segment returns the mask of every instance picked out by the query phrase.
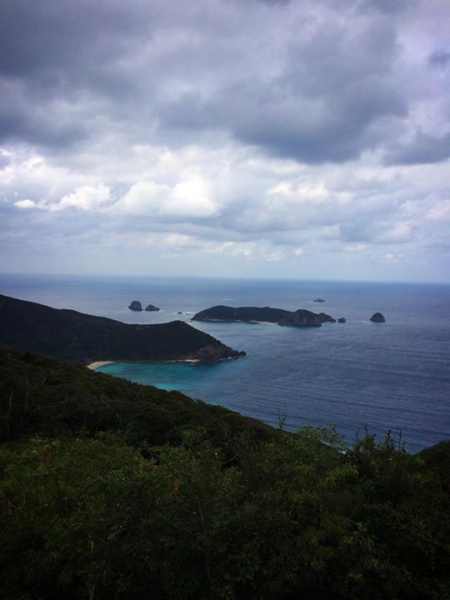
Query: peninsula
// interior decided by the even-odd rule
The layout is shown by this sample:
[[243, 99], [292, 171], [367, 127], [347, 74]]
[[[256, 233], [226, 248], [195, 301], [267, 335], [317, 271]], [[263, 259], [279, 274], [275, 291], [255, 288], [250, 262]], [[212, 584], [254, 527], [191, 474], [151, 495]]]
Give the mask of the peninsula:
[[319, 327], [326, 322], [337, 322], [334, 318], [324, 313], [317, 314], [313, 312], [303, 309], [292, 311], [277, 308], [263, 307], [242, 307], [236, 308], [219, 305], [199, 312], [191, 320], [196, 321], [231, 322], [246, 322], [250, 323], [261, 322], [275, 323], [282, 326], [305, 327]]
[[202, 362], [214, 362], [230, 358], [235, 358], [246, 354], [232, 349], [213, 337], [196, 329], [189, 324], [179, 321], [161, 324], [145, 325], [126, 324], [112, 319], [84, 314], [73, 310], [57, 309], [35, 303], [0, 295], [0, 343], [24, 351], [28, 351], [84, 364], [101, 361], [158, 362], [195, 360]]

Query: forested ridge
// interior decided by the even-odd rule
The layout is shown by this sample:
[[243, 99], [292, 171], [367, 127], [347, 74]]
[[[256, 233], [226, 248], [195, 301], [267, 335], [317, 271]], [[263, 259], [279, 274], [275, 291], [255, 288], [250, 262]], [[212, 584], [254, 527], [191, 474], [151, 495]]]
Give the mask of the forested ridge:
[[189, 399], [181, 394], [134, 384], [57, 360], [0, 346], [0, 597], [5, 600], [108, 599], [248, 599], [253, 600], [330, 599], [450, 599], [449, 443], [437, 445], [418, 456], [405, 453], [400, 441], [389, 435], [379, 441], [365, 431], [349, 449], [332, 429], [303, 429], [295, 436], [224, 409]]
[[73, 310], [57, 309], [31, 302], [0, 295], [0, 343], [20, 349], [84, 364], [100, 360], [127, 361], [167, 361], [193, 359], [209, 362], [239, 356], [241, 353], [226, 346], [211, 336], [181, 321], [150, 325], [128, 324], [107, 318], [84, 314]]

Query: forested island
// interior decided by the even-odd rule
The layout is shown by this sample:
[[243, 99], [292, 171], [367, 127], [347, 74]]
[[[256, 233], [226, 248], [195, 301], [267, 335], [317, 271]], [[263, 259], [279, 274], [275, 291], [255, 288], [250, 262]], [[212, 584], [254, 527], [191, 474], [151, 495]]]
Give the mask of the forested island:
[[213, 362], [246, 354], [230, 348], [211, 336], [198, 330], [186, 323], [179, 321], [164, 324], [140, 325], [127, 324], [107, 318], [88, 315], [71, 310], [53, 308], [0, 295], [0, 342], [21, 350], [26, 350], [85, 364], [96, 361], [134, 361], [151, 362], [193, 360]]
[[218, 305], [199, 312], [193, 316], [192, 321], [199, 321], [232, 322], [246, 322], [250, 323], [261, 322], [275, 323], [282, 326], [305, 327], [319, 327], [324, 323], [328, 322], [333, 323], [337, 321], [333, 318], [325, 313], [316, 314], [303, 308], [296, 311], [290, 311], [278, 308], [262, 307], [240, 307], [236, 308], [222, 305]]
[[348, 447], [332, 429], [303, 428], [296, 434], [273, 428], [222, 408], [189, 399], [178, 392], [166, 392], [89, 371], [86, 367], [1, 346], [0, 351], [0, 523], [2, 538], [0, 549], [0, 597], [9, 600], [41, 598], [46, 600], [86, 598], [104, 600], [184, 599], [289, 600], [359, 600], [363, 598], [410, 600], [441, 600], [450, 594], [450, 500], [450, 443], [444, 442], [414, 456], [404, 451], [401, 441], [389, 435], [378, 441], [366, 430]]

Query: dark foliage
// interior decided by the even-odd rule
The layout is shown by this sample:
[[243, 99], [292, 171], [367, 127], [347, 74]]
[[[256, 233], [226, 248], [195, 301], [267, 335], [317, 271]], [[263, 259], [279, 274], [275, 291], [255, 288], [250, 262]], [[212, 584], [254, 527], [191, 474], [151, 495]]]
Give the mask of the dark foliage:
[[263, 307], [242, 307], [236, 308], [220, 305], [198, 312], [191, 320], [198, 321], [247, 322], [267, 322], [276, 323], [283, 326], [306, 327], [317, 327], [326, 322], [335, 322], [335, 319], [324, 313], [317, 314], [304, 309], [300, 309], [294, 312], [277, 308]]
[[30, 353], [23, 353], [0, 345], [0, 441], [15, 440], [26, 435], [58, 436], [71, 434], [82, 435], [93, 435], [100, 431], [118, 431], [128, 443], [135, 445], [158, 445], [166, 443], [178, 443], [190, 432], [215, 444], [232, 446], [234, 440], [245, 432], [259, 439], [268, 439], [276, 435], [275, 430], [255, 420], [244, 417], [227, 409], [191, 399], [178, 392], [168, 392], [149, 386], [143, 386], [103, 374], [93, 372], [84, 367]]
[[424, 461], [428, 468], [432, 470], [438, 474], [446, 490], [450, 493], [450, 440], [439, 442], [439, 443], [429, 448], [423, 450], [418, 454]]
[[220, 305], [199, 312], [191, 319], [201, 321], [219, 321], [230, 322], [237, 321], [250, 322], [255, 321], [276, 323], [281, 319], [289, 315], [290, 311], [282, 309], [266, 307], [242, 307], [236, 308]]
[[178, 393], [169, 393], [91, 372], [85, 368], [0, 347], [0, 411], [2, 440], [0, 447], [0, 597], [5, 600], [111, 600], [173, 600], [298, 600], [448, 600], [450, 596], [450, 501], [440, 475], [449, 454], [444, 444], [417, 456], [408, 455], [389, 435], [380, 443], [368, 434], [347, 449], [333, 430], [304, 428], [296, 436], [277, 431], [224, 409], [193, 401]]
[[211, 336], [194, 328], [188, 324], [180, 321], [162, 324], [148, 325], [132, 325], [101, 317], [88, 315], [69, 310], [60, 310], [34, 303], [15, 299], [0, 295], [0, 343], [19, 349], [79, 362], [87, 363], [99, 360], [158, 361], [197, 358], [206, 361], [213, 361], [229, 357], [236, 357], [240, 353], [229, 348]]

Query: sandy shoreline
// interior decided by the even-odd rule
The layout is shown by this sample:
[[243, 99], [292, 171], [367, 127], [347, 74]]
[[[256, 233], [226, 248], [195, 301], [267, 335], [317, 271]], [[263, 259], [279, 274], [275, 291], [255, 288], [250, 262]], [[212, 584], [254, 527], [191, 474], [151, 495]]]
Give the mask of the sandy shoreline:
[[91, 363], [88, 365], [87, 366], [88, 369], [94, 370], [99, 367], [114, 363], [112, 362], [114, 361], [98, 361]]
[[88, 369], [94, 370], [100, 367], [105, 365], [112, 364], [115, 362], [133, 362], [141, 364], [152, 364], [156, 365], [169, 364], [178, 364], [183, 363], [192, 365], [196, 365], [200, 364], [200, 359], [182, 359], [180, 360], [154, 361], [97, 361], [93, 362], [88, 365], [86, 365]]

